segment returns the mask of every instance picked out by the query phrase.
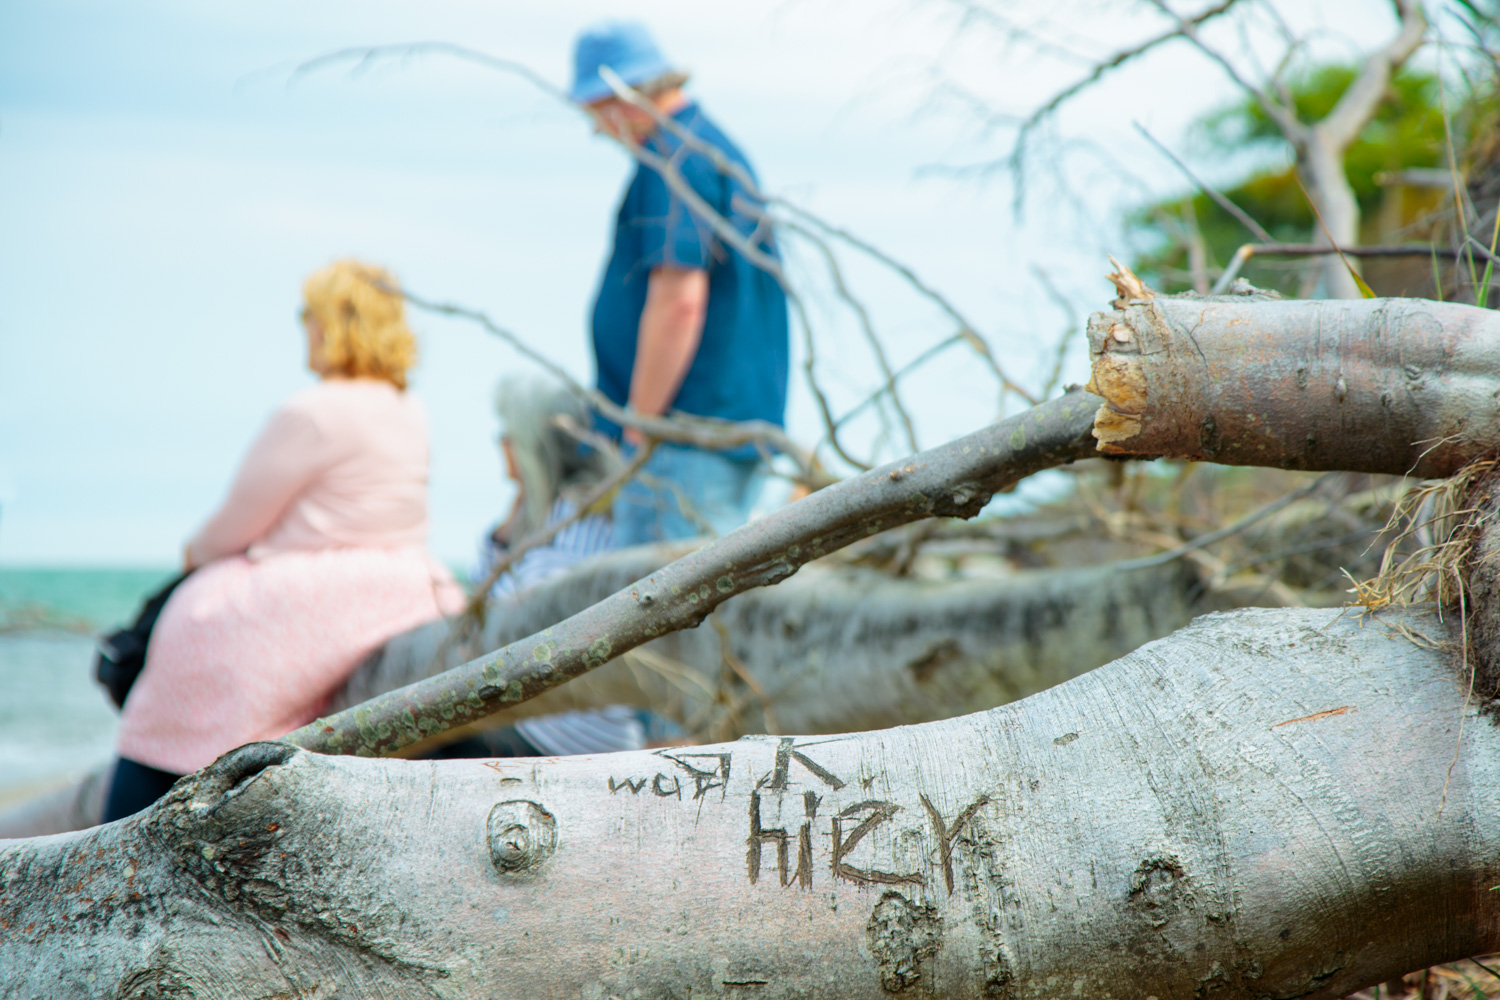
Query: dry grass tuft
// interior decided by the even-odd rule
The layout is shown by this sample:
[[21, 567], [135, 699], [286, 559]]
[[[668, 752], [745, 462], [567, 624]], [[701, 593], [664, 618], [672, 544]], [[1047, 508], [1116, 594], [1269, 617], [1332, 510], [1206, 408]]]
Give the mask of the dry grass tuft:
[[1383, 533], [1386, 544], [1376, 576], [1364, 581], [1348, 576], [1354, 598], [1350, 603], [1373, 611], [1392, 606], [1435, 601], [1441, 609], [1460, 608], [1464, 601], [1463, 568], [1469, 559], [1483, 522], [1478, 509], [1470, 505], [1473, 485], [1500, 469], [1500, 458], [1477, 459], [1448, 479], [1426, 483], [1405, 493], [1398, 502]]

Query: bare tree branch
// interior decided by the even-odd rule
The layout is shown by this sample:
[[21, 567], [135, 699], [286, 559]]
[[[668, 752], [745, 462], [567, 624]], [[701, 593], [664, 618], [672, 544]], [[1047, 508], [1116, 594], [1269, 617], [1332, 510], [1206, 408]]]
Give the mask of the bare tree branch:
[[[1411, 257], [1441, 257], [1447, 259], [1461, 259], [1466, 251], [1463, 247], [1443, 248], [1424, 244], [1360, 246], [1336, 248], [1327, 244], [1290, 244], [1273, 242], [1268, 244], [1244, 244], [1237, 251], [1213, 287], [1211, 294], [1217, 295], [1225, 292], [1247, 262], [1254, 256], [1275, 256], [1298, 257], [1339, 255], [1356, 258]], [[1479, 244], [1478, 252], [1489, 260], [1490, 256], [1488, 249]]]
[[[762, 218], [752, 237], [758, 237], [764, 227], [775, 223], [765, 209], [775, 204], [850, 244], [898, 273], [919, 292], [959, 322], [967, 340], [984, 359], [1004, 391], [1015, 392], [1028, 402], [1036, 402], [1032, 395], [1005, 375], [975, 327], [960, 318], [955, 308], [903, 264], [841, 228], [832, 226], [783, 198], [766, 195], [748, 169], [728, 158], [723, 151], [692, 134], [606, 68], [602, 75], [621, 99], [648, 113], [662, 130], [678, 139], [682, 148], [705, 155], [718, 171], [738, 181], [759, 204], [748, 208]], [[779, 260], [759, 247], [757, 238], [746, 238], [731, 222], [703, 201], [670, 159], [624, 137], [610, 136], [635, 159], [656, 171], [673, 192], [729, 246], [777, 280], [803, 324], [805, 338], [811, 343], [812, 329], [797, 290], [789, 283]], [[522, 77], [548, 95], [587, 116], [563, 91], [523, 64], [443, 41], [343, 49], [306, 61], [294, 69], [291, 80], [353, 60], [355, 74], [384, 59], [405, 59], [428, 53], [454, 57]], [[804, 367], [833, 449], [855, 468], [867, 469], [869, 464], [856, 459], [833, 438], [838, 430], [826, 398], [808, 366]]]
[[1178, 22], [1178, 26], [1130, 48], [1119, 51], [1104, 61], [1096, 63], [1087, 75], [1055, 94], [1022, 122], [1017, 134], [1011, 158], [1011, 165], [1017, 177], [1017, 198], [1022, 197], [1023, 187], [1019, 180], [1022, 175], [1021, 167], [1028, 139], [1038, 126], [1053, 115], [1066, 102], [1084, 90], [1092, 86], [1110, 72], [1172, 40], [1185, 35], [1185, 31], [1230, 11], [1240, 0], [1219, 0], [1221, 1], [1185, 21], [1161, 3], [1154, 3], [1158, 8]]
[[[989, 365], [993, 373], [1004, 389], [1015, 392], [1030, 404], [1038, 401], [1005, 375], [975, 325], [967, 321], [950, 301], [921, 279], [911, 268], [869, 242], [845, 229], [829, 223], [813, 213], [783, 198], [768, 195], [759, 188], [754, 177], [740, 165], [728, 159], [721, 150], [690, 132], [672, 118], [663, 114], [646, 97], [624, 84], [614, 73], [606, 71], [604, 75], [618, 97], [650, 115], [658, 126], [680, 140], [684, 145], [708, 157], [719, 171], [732, 177], [744, 186], [756, 200], [768, 205], [778, 206], [827, 234], [836, 237], [890, 268], [927, 299], [936, 305], [957, 323]], [[804, 235], [813, 238], [804, 226]]]
[[1221, 528], [1198, 536], [1190, 541], [1167, 551], [1143, 558], [1123, 561], [1116, 564], [1116, 569], [1128, 569], [1143, 568], [1163, 564], [1220, 541], [1242, 531], [1268, 516], [1310, 495], [1325, 484], [1336, 473], [1327, 473], [1298, 490], [1288, 493]]
[[1201, 190], [1248, 229], [1264, 243], [1271, 244], [1277, 242], [1256, 220], [1237, 206], [1234, 202], [1201, 180], [1189, 169], [1185, 163], [1138, 122], [1132, 123], [1137, 131], [1170, 160]]
[[1072, 301], [1062, 293], [1045, 270], [1033, 263], [1031, 270], [1033, 275], [1052, 301], [1063, 313], [1066, 319], [1066, 326], [1053, 351], [1053, 364], [1041, 390], [1045, 398], [1054, 391], [1061, 379], [1062, 368], [1065, 361], [1070, 340], [1082, 324]]
[[965, 437], [841, 482], [730, 533], [550, 629], [434, 677], [311, 724], [285, 737], [292, 744], [324, 752], [382, 756], [435, 734], [471, 722], [563, 683], [659, 635], [699, 624], [715, 607], [735, 594], [781, 581], [808, 561], [890, 527], [933, 516], [974, 516], [996, 492], [1035, 472], [1093, 454], [1091, 400], [1077, 391]]
[[1173, 34], [1185, 38], [1223, 69], [1230, 79], [1255, 100], [1267, 115], [1289, 139], [1295, 142], [1294, 136], [1300, 136], [1304, 127], [1297, 119], [1292, 108], [1273, 99], [1264, 90], [1250, 82], [1229, 59], [1203, 41], [1197, 30], [1197, 25], [1175, 13], [1164, 0], [1145, 0], [1149, 4], [1177, 22], [1178, 28]]
[[782, 428], [765, 421], [734, 422], [675, 411], [667, 416], [646, 416], [621, 407], [596, 390], [586, 388], [553, 361], [529, 346], [517, 335], [496, 323], [484, 312], [453, 304], [433, 302], [403, 289], [400, 294], [416, 308], [437, 314], [453, 316], [473, 321], [546, 370], [572, 392], [605, 417], [621, 426], [635, 428], [648, 437], [710, 450], [728, 450], [748, 444], [762, 445], [789, 455], [798, 463], [800, 478], [814, 490], [834, 481], [818, 464], [811, 454], [795, 443]]
[[[1096, 420], [1095, 433], [1104, 454], [1181, 458], [1233, 465], [1373, 472], [1441, 479], [1492, 450], [1500, 435], [1500, 413], [1493, 404], [1496, 372], [1500, 372], [1500, 313], [1470, 306], [1413, 299], [1269, 300], [1262, 295], [1156, 297], [1130, 275], [1115, 275], [1123, 288], [1114, 312], [1095, 314], [1088, 327], [1093, 368], [1090, 388], [1107, 399]], [[1317, 353], [1308, 354], [1309, 330], [1316, 330]]]
[[804, 375], [824, 424], [826, 439], [837, 455], [847, 463], [860, 471], [867, 471], [872, 463], [861, 461], [849, 453], [838, 439], [838, 425], [833, 416], [831, 406], [826, 395], [816, 377], [816, 347], [811, 323], [805, 304], [800, 296], [788, 294], [788, 301], [803, 333], [804, 353], [803, 367]]
[[[854, 314], [884, 379], [884, 393], [902, 422], [910, 452], [917, 452], [920, 448], [913, 421], [900, 399], [894, 373], [865, 306], [849, 291], [836, 257], [826, 242], [818, 239], [804, 227], [791, 223], [786, 223], [788, 230], [805, 235], [824, 257], [836, 292]], [[836, 430], [840, 422], [834, 421], [831, 427]]]
[[[1331, 111], [1318, 122], [1304, 123], [1297, 118], [1295, 108], [1285, 95], [1279, 102], [1245, 78], [1228, 58], [1204, 42], [1193, 25], [1179, 19], [1181, 33], [1218, 64], [1256, 101], [1296, 152], [1298, 174], [1306, 179], [1307, 197], [1327, 243], [1345, 250], [1358, 242], [1360, 209], [1345, 171], [1344, 157], [1347, 151], [1387, 97], [1392, 75], [1422, 43], [1427, 25], [1419, 0], [1392, 0], [1399, 21], [1396, 35], [1380, 50], [1367, 58], [1358, 74]], [[1360, 283], [1347, 261], [1326, 260], [1319, 271], [1329, 297], [1354, 299], [1361, 294]], [[1147, 0], [1152, 6], [1174, 17], [1165, 0]]]
[[[948, 348], [961, 343], [969, 344], [962, 333], [955, 333], [929, 346], [892, 373], [892, 384], [894, 384]], [[879, 400], [886, 390], [882, 385], [836, 419], [835, 426], [840, 427], [861, 413]]]
[[970, 0], [949, 0], [950, 5], [960, 8], [960, 28], [971, 22], [984, 21], [1003, 36], [1008, 44], [1022, 40], [1038, 51], [1051, 54], [1076, 63], [1085, 64], [1091, 61], [1085, 54], [1052, 39], [1044, 37], [1033, 28], [1015, 23], [992, 8]]
[[952, 302], [934, 289], [908, 267], [879, 248], [845, 229], [831, 224], [797, 206], [783, 201], [778, 202], [790, 212], [824, 232], [860, 250], [898, 273], [917, 291], [935, 305], [959, 327], [958, 336], [972, 347], [984, 360], [1003, 389], [1014, 393], [1030, 404], [1034, 404], [1038, 401], [1031, 393], [1008, 377], [996, 361], [989, 345], [979, 332], [977, 327], [966, 319]]
[[1353, 143], [1387, 95], [1392, 76], [1422, 44], [1428, 25], [1419, 0], [1392, 0], [1399, 19], [1399, 32], [1385, 47], [1365, 59], [1363, 67], [1331, 111], [1314, 128], [1342, 150]]

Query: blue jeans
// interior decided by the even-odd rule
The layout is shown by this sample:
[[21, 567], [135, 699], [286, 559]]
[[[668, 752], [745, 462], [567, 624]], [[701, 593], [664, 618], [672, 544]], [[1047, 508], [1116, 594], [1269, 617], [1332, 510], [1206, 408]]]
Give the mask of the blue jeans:
[[147, 808], [164, 795], [181, 776], [152, 767], [124, 758], [117, 758], [107, 791], [101, 822], [107, 823], [130, 816]]
[[676, 444], [660, 443], [638, 475], [620, 489], [612, 508], [613, 544], [619, 547], [693, 538], [708, 534], [723, 535], [746, 523], [763, 484], [759, 458], [739, 459]]

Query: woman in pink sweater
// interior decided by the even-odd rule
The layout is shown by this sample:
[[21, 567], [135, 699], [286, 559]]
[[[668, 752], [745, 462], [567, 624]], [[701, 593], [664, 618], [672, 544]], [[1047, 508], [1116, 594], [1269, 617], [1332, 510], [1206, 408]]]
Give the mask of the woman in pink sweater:
[[224, 502], [187, 545], [185, 562], [194, 572], [173, 593], [153, 632], [144, 670], [124, 703], [118, 741], [119, 757], [104, 814], [106, 821], [133, 814], [157, 799], [178, 776], [199, 769], [226, 751], [250, 741], [275, 738], [312, 720], [362, 659], [387, 638], [460, 607], [461, 595], [450, 576], [426, 555], [428, 448], [426, 417], [420, 405], [406, 390], [406, 375], [416, 358], [415, 340], [405, 323], [403, 304], [389, 273], [354, 261], [340, 261], [310, 276], [304, 287], [308, 364], [322, 381], [282, 404], [251, 447]]

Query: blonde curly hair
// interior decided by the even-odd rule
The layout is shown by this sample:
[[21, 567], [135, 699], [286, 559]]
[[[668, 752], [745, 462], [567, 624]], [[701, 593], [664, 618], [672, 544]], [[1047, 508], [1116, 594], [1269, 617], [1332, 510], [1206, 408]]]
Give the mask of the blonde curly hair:
[[304, 283], [305, 318], [316, 319], [322, 330], [322, 360], [326, 374], [383, 379], [404, 390], [407, 385], [407, 372], [417, 363], [417, 341], [405, 321], [404, 304], [396, 279], [385, 269], [352, 259], [341, 259], [312, 274]]

